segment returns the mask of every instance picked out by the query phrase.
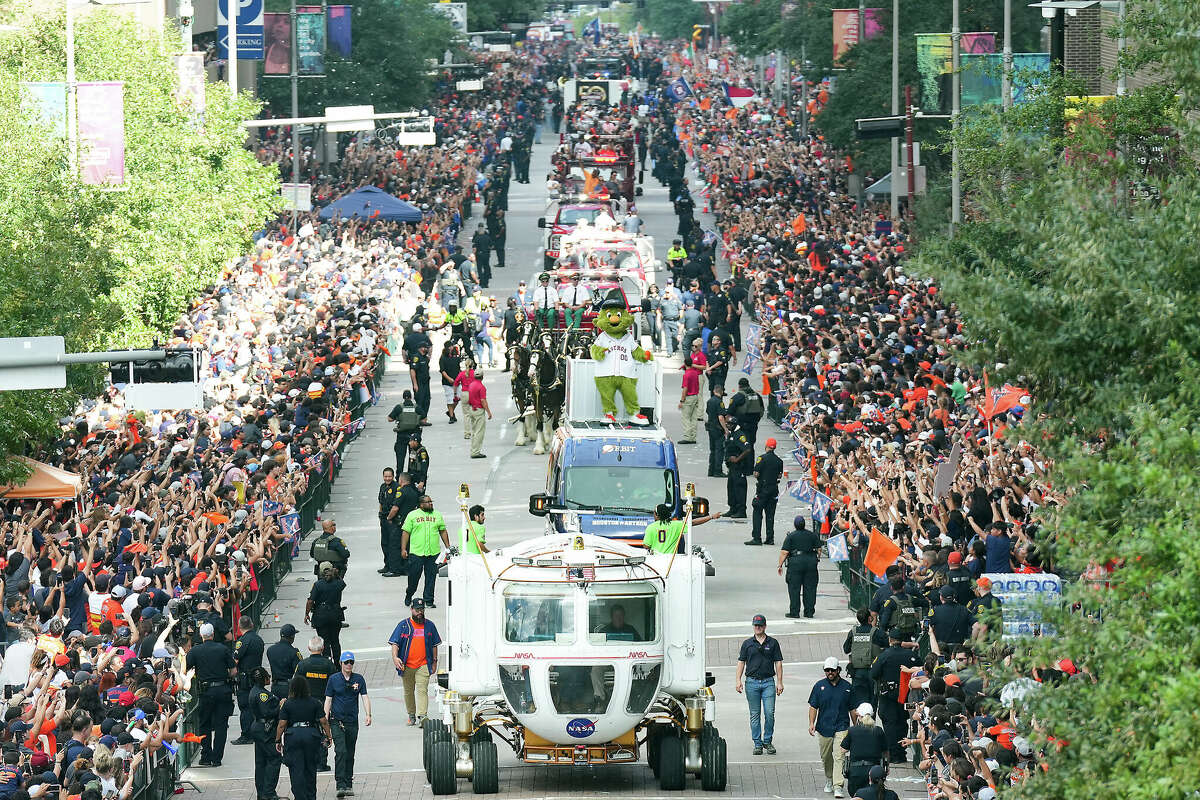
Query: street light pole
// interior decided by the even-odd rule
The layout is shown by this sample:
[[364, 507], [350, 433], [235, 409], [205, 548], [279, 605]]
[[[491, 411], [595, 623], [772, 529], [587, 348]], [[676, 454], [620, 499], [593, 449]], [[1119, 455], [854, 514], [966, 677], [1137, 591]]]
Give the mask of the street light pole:
[[[892, 58], [891, 97], [891, 116], [897, 116], [899, 112], [899, 11], [900, 5], [899, 0], [893, 0], [892, 23]], [[891, 137], [891, 177], [890, 218], [894, 220], [898, 219], [899, 205], [898, 167], [899, 157], [899, 137]]]
[[951, 237], [955, 234], [958, 226], [961, 222], [961, 167], [957, 136], [959, 123], [961, 92], [960, 62], [961, 46], [960, 15], [960, 0], [952, 0], [952, 27], [951, 32], [952, 54], [952, 103], [951, 118], [952, 132], [955, 137], [952, 152], [952, 194]]
[[[291, 0], [289, 13], [290, 17], [292, 45], [290, 55], [290, 71], [292, 114], [293, 118], [299, 118], [298, 97], [298, 48], [299, 50], [297, 19], [297, 10], [295, 0]], [[294, 123], [291, 127], [292, 159], [292, 175], [293, 191], [290, 229], [292, 236], [296, 235], [295, 229], [297, 213], [296, 206], [296, 186], [299, 182], [300, 162], [298, 125]]]
[[76, 77], [74, 27], [74, 18], [70, 0], [65, 1], [66, 75], [66, 103], [68, 151], [69, 166], [73, 179], [78, 177], [77, 153], [78, 149], [78, 134], [76, 104]]
[[240, 11], [240, 0], [227, 0], [227, 31], [228, 43], [227, 47], [230, 95], [232, 100], [236, 100], [238, 92], [238, 42], [237, 38], [238, 24], [238, 18]]
[[1007, 110], [1013, 106], [1013, 57], [1011, 37], [1012, 11], [1012, 0], [1004, 0], [1003, 13], [1003, 44], [1002, 109]]

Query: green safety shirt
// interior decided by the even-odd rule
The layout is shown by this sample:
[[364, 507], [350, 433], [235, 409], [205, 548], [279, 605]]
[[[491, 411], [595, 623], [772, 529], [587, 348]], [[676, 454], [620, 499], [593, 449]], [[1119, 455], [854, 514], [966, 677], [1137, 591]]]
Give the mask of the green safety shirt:
[[667, 253], [667, 260], [679, 260], [687, 257], [687, 251], [683, 248], [679, 248], [671, 247]]
[[658, 521], [651, 523], [645, 530], [643, 542], [647, 549], [660, 553], [672, 553], [676, 551], [684, 529], [684, 521], [672, 520], [667, 522]]
[[426, 512], [419, 508], [407, 514], [401, 530], [409, 534], [409, 551], [412, 555], [427, 556], [435, 556], [441, 553], [441, 541], [440, 532], [447, 530], [441, 513], [435, 510]]
[[466, 533], [465, 540], [465, 553], [481, 554], [478, 544], [486, 544], [486, 530], [485, 526], [472, 520], [468, 523], [470, 526]]

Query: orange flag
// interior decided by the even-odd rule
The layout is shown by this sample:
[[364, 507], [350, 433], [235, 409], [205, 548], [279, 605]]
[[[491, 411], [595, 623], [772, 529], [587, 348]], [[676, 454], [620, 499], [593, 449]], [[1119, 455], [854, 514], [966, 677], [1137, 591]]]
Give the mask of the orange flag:
[[810, 475], [812, 484], [815, 489], [819, 489], [818, 472], [815, 455], [810, 453]]
[[901, 552], [900, 547], [887, 537], [873, 527], [870, 532], [869, 544], [864, 562], [864, 566], [874, 574], [882, 578], [885, 574], [887, 568], [896, 562]]
[[793, 234], [800, 237], [807, 229], [806, 219], [804, 214], [800, 213], [791, 223]]

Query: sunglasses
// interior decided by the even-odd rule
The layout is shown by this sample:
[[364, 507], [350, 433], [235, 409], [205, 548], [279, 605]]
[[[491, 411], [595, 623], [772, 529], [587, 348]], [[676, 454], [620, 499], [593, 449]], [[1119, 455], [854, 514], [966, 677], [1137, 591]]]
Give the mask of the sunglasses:
[[356, 662], [353, 660], [347, 660], [340, 663], [344, 664], [352, 665]]

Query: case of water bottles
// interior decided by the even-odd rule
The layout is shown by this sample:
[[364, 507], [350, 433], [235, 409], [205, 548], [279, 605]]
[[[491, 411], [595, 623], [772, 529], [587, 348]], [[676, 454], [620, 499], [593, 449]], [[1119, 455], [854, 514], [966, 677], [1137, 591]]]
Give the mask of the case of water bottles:
[[1031, 574], [1011, 573], [993, 573], [984, 575], [992, 581], [992, 594], [1002, 601], [1002, 616], [1005, 638], [1055, 635], [1052, 626], [1042, 621], [1041, 607], [1047, 603], [1055, 602], [1062, 592], [1061, 577], [1046, 573]]

